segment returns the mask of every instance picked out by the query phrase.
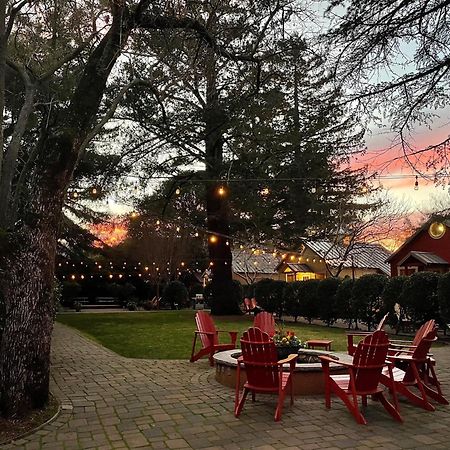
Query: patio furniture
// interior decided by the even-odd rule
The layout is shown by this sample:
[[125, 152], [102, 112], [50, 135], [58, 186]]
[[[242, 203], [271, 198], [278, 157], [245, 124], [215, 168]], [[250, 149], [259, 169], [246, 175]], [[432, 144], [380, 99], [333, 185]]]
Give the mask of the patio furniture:
[[[331, 375], [330, 364], [335, 361], [327, 356], [320, 356], [325, 378], [325, 403], [327, 408], [331, 408], [331, 392], [335, 394], [342, 400], [357, 422], [361, 424], [367, 424], [366, 420], [360, 411], [357, 397], [361, 396], [363, 406], [367, 406], [367, 396], [371, 396], [375, 400], [379, 400], [386, 410], [395, 420], [402, 422], [394, 383], [391, 384], [392, 403], [387, 400], [380, 385], [380, 381], [383, 369], [386, 365], [386, 358], [389, 346], [389, 341], [386, 333], [382, 330], [378, 330], [373, 333], [364, 337], [358, 344], [353, 359], [353, 363], [338, 362], [348, 368], [348, 374], [340, 375]], [[389, 377], [393, 380], [393, 363], [388, 363], [387, 370]]]
[[[213, 354], [219, 351], [230, 350], [236, 348], [237, 331], [227, 331], [217, 330], [211, 316], [206, 311], [198, 311], [196, 314], [195, 319], [197, 327], [194, 337], [190, 362], [194, 362], [208, 354], [211, 367], [214, 365]], [[219, 333], [228, 333], [231, 341], [230, 343], [219, 343]], [[199, 335], [202, 347], [199, 351], [195, 352], [197, 339]]]
[[[347, 350], [349, 355], [352, 356], [354, 355], [356, 349], [356, 345], [354, 342], [353, 338], [356, 336], [361, 338], [366, 336], [372, 333], [373, 332], [365, 331], [348, 331], [346, 332], [347, 338]], [[380, 321], [376, 329], [377, 330], [382, 330], [384, 327], [387, 318], [389, 314], [390, 313], [386, 313]]]
[[[247, 330], [243, 335], [241, 342], [242, 355], [238, 360], [236, 380], [235, 409], [235, 416], [238, 417], [242, 410], [248, 393], [252, 391], [252, 401], [256, 400], [256, 393], [269, 393], [278, 395], [278, 400], [274, 418], [275, 422], [281, 419], [283, 404], [286, 392], [290, 390], [291, 406], [294, 401], [292, 379], [297, 357], [297, 355], [291, 354], [288, 358], [278, 361], [275, 345], [271, 337], [257, 328], [252, 327]], [[242, 394], [240, 397], [240, 371], [245, 368], [247, 380], [244, 384]], [[289, 364], [289, 372], [283, 372], [283, 364]]]
[[310, 340], [306, 341], [307, 348], [315, 349], [316, 347], [323, 348], [328, 351], [331, 351], [331, 345], [333, 341], [334, 340], [313, 339], [315, 340]]
[[272, 338], [275, 334], [275, 321], [273, 315], [270, 313], [264, 311], [259, 313], [255, 316], [253, 326], [268, 334]]
[[[444, 397], [434, 369], [435, 362], [430, 353], [429, 353], [432, 343], [437, 340], [437, 328], [433, 319], [423, 325], [418, 331], [412, 343], [405, 343], [405, 345], [391, 343], [388, 359], [395, 362], [396, 366], [393, 370], [393, 379], [387, 376], [384, 370], [381, 380], [389, 389], [395, 388], [398, 393], [406, 397], [410, 402], [427, 410], [434, 411], [435, 407], [429, 402], [428, 397], [442, 404], [448, 405], [449, 403]], [[417, 391], [410, 389], [415, 387]]]

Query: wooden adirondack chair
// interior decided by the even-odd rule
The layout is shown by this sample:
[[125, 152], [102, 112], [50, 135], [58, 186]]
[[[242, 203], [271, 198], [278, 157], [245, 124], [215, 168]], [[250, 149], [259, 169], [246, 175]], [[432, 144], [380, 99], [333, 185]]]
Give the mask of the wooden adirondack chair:
[[[278, 394], [278, 401], [274, 418], [278, 422], [281, 418], [283, 405], [286, 391], [290, 390], [291, 406], [294, 402], [292, 381], [297, 355], [292, 354], [283, 360], [277, 360], [277, 354], [275, 345], [271, 337], [257, 328], [250, 328], [243, 335], [241, 342], [242, 355], [238, 360], [236, 383], [235, 406], [235, 417], [239, 416], [243, 408], [247, 396], [250, 391], [252, 392], [252, 400], [255, 401], [256, 393], [273, 393]], [[240, 397], [240, 371], [245, 367], [247, 379], [244, 385], [242, 394]], [[283, 364], [289, 363], [290, 367], [289, 372], [283, 372]]]
[[[448, 405], [449, 403], [443, 395], [434, 368], [435, 362], [430, 353], [429, 353], [432, 343], [437, 340], [437, 328], [433, 319], [425, 323], [418, 331], [412, 343], [407, 343], [406, 347], [402, 347], [397, 343], [390, 351], [387, 358], [396, 363], [393, 373], [394, 378], [387, 377], [387, 374], [383, 371], [381, 382], [391, 389], [394, 387], [398, 393], [406, 397], [410, 402], [427, 410], [434, 411], [435, 407], [429, 402], [428, 397], [432, 398], [439, 403]], [[416, 393], [410, 388], [417, 388]]]
[[[355, 336], [360, 338], [360, 339], [370, 334], [372, 334], [372, 332], [364, 331], [348, 331], [346, 332], [347, 338], [347, 349], [349, 356], [353, 356], [356, 350], [357, 346], [354, 342], [353, 338], [355, 337]], [[387, 312], [380, 321], [376, 329], [377, 330], [382, 330], [384, 327], [387, 318], [389, 314], [389, 312]]]
[[[383, 388], [380, 383], [383, 368], [386, 366], [386, 358], [389, 346], [389, 340], [384, 330], [377, 330], [358, 343], [352, 363], [338, 362], [348, 368], [349, 372], [347, 375], [331, 375], [329, 364], [335, 361], [327, 356], [320, 356], [325, 378], [325, 401], [327, 409], [331, 407], [331, 391], [343, 401], [358, 423], [363, 424], [367, 423], [359, 408], [357, 397], [362, 396], [362, 405], [367, 406], [367, 396], [371, 396], [375, 400], [379, 400], [389, 414], [396, 420], [402, 422], [399, 410], [398, 401], [394, 383], [391, 390], [393, 403], [389, 402], [383, 394]], [[387, 365], [387, 370], [393, 380], [393, 362]]]
[[[206, 355], [209, 355], [210, 366], [214, 365], [213, 356], [215, 352], [235, 349], [238, 331], [227, 331], [217, 330], [211, 316], [206, 311], [198, 311], [196, 314], [195, 319], [197, 327], [194, 338], [190, 362], [194, 362]], [[230, 343], [219, 343], [219, 333], [229, 333], [231, 341]], [[196, 352], [196, 342], [199, 335], [202, 346], [202, 348]]]
[[272, 314], [264, 311], [259, 313], [255, 316], [253, 326], [268, 334], [272, 338], [275, 334], [275, 321]]

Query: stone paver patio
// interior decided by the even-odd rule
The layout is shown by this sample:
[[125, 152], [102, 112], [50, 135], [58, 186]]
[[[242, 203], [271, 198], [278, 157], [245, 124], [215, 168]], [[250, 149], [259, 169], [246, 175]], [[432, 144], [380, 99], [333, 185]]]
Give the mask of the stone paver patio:
[[[436, 412], [427, 412], [401, 401], [401, 411], [405, 421], [403, 425], [393, 421], [378, 404], [370, 402], [365, 414], [370, 425], [358, 425], [339, 400], [334, 401], [331, 410], [325, 410], [323, 397], [297, 397], [293, 408], [289, 408], [287, 400], [281, 423], [273, 422], [275, 397], [260, 395], [254, 405], [249, 400], [239, 420], [232, 415], [234, 391], [215, 383], [214, 373], [205, 360], [192, 364], [186, 361], [167, 361], [139, 360], [123, 358], [88, 340], [69, 328], [56, 324], [53, 343], [52, 391], [62, 403], [62, 412], [56, 420], [34, 433], [2, 448], [31, 450], [98, 449], [245, 449], [254, 448], [262, 450], [279, 449], [367, 449], [371, 448], [398, 449], [450, 448], [450, 406], [437, 405]], [[445, 392], [450, 395], [450, 347], [435, 349], [438, 371]]]

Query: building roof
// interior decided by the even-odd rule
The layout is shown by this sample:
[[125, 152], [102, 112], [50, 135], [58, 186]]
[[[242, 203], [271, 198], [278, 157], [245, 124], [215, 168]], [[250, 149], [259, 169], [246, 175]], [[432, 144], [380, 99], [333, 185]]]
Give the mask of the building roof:
[[234, 273], [253, 273], [272, 274], [277, 273], [276, 269], [280, 261], [280, 259], [269, 253], [252, 252], [248, 250], [232, 250], [232, 269]]
[[290, 268], [293, 272], [313, 272], [311, 268], [308, 265], [304, 264], [297, 264], [285, 262], [286, 267]]
[[442, 265], [449, 265], [449, 263], [445, 260], [439, 256], [433, 253], [429, 252], [415, 251], [411, 251], [397, 264], [402, 265], [405, 261], [411, 257], [421, 262], [426, 265], [431, 265], [435, 264]]
[[309, 248], [321, 258], [325, 260], [330, 265], [336, 267], [342, 263], [342, 267], [350, 268], [351, 267], [365, 269], [378, 269], [382, 272], [388, 275], [390, 274], [390, 267], [386, 260], [390, 256], [390, 252], [380, 245], [376, 244], [362, 243], [353, 243], [350, 248], [329, 241], [319, 240], [317, 241], [305, 241], [304, 245]]

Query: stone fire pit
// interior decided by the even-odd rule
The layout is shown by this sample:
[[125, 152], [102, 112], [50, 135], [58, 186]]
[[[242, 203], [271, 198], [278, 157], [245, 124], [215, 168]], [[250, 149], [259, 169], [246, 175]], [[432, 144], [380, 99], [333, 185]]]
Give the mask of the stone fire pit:
[[[344, 353], [321, 351], [309, 349], [299, 349], [299, 360], [296, 365], [293, 382], [295, 395], [315, 395], [324, 393], [324, 378], [320, 361], [318, 355], [326, 355], [336, 360], [336, 364], [330, 364], [330, 370], [337, 374], [348, 372], [338, 361], [351, 362], [352, 358], [348, 355]], [[237, 368], [237, 359], [241, 354], [240, 349], [234, 349], [215, 354], [214, 358], [216, 370], [215, 379], [221, 384], [230, 387], [235, 388]], [[245, 369], [241, 371], [241, 387], [246, 380]], [[284, 370], [288, 371], [289, 367], [287, 364]]]

